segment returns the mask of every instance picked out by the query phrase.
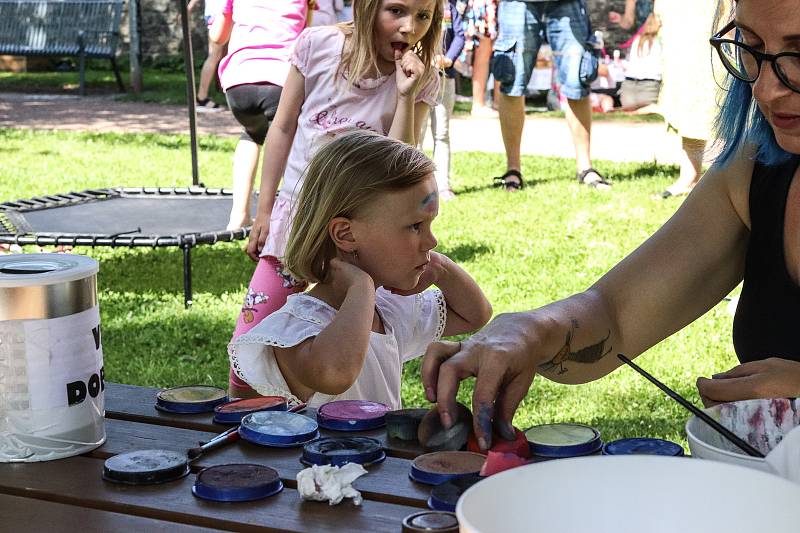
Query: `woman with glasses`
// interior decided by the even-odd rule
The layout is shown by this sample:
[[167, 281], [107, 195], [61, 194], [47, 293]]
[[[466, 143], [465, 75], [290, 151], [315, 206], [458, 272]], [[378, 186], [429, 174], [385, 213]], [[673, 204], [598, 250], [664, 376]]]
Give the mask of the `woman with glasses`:
[[483, 448], [490, 444], [492, 424], [500, 435], [512, 435], [510, 423], [517, 406], [527, 393], [536, 372], [560, 383], [582, 383], [600, 378], [621, 365], [618, 352], [635, 357], [704, 314], [744, 280], [733, 328], [733, 344], [741, 364], [726, 372], [697, 380], [698, 391], [706, 404], [754, 398], [800, 396], [800, 198], [800, 11], [795, 0], [725, 0], [719, 11], [727, 13], [710, 41], [728, 71], [717, 119], [717, 133], [722, 153], [671, 219], [649, 239], [584, 292], [532, 311], [499, 315], [480, 332], [461, 343], [437, 342], [430, 346], [423, 362], [423, 381], [429, 401], [438, 400], [443, 423], [448, 426], [460, 379], [477, 375], [473, 400], [476, 433]]

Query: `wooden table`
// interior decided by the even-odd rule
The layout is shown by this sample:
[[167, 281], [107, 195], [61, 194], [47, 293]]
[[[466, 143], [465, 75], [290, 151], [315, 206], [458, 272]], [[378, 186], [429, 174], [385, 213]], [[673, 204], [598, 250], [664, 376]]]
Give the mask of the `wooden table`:
[[[408, 477], [411, 459], [422, 452], [418, 447], [387, 438], [384, 429], [356, 433], [379, 439], [384, 443], [388, 457], [381, 463], [368, 467], [369, 472], [353, 484], [363, 494], [364, 502], [359, 508], [347, 500], [334, 507], [322, 502], [302, 501], [296, 489], [296, 474], [305, 467], [299, 460], [302, 448], [279, 449], [262, 447], [243, 441], [207, 452], [191, 465], [191, 473], [182, 479], [158, 485], [132, 486], [110, 483], [101, 478], [104, 460], [114, 455], [135, 450], [159, 448], [184, 452], [230, 427], [213, 423], [211, 414], [179, 415], [160, 412], [154, 408], [157, 389], [106, 383], [105, 398], [107, 439], [104, 445], [85, 455], [47, 462], [0, 464], [0, 528], [14, 524], [14, 530], [37, 531], [192, 531], [215, 530], [324, 532], [331, 531], [400, 532], [403, 517], [427, 508], [430, 487], [413, 482]], [[278, 471], [286, 488], [278, 495], [254, 502], [218, 503], [196, 498], [191, 492], [196, 473], [207, 466], [241, 462], [265, 464]], [[323, 435], [342, 434], [322, 430]]]

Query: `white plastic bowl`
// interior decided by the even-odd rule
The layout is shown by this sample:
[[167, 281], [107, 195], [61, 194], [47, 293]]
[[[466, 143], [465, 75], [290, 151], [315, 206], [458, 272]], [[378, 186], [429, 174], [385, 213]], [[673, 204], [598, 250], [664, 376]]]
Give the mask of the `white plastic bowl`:
[[727, 533], [797, 533], [800, 522], [800, 486], [776, 476], [750, 469], [714, 461], [700, 461], [679, 457], [633, 455], [629, 456], [593, 456], [536, 463], [502, 472], [477, 483], [462, 495], [455, 507], [461, 533], [525, 533], [536, 532], [559, 533], [705, 533], [719, 531]]
[[[779, 443], [786, 434], [800, 424], [800, 415], [796, 401], [784, 398], [750, 400], [721, 404], [703, 410], [709, 415], [744, 440], [766, 455]], [[770, 471], [765, 459], [749, 456], [697, 417], [693, 416], [687, 421], [686, 430], [690, 450], [693, 457], [708, 459], [746, 466], [766, 471]]]

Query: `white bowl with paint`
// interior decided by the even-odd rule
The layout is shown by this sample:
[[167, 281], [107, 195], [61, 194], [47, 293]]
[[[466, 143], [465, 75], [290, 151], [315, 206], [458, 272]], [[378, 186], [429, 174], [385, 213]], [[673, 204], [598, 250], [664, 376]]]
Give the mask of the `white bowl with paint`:
[[704, 533], [715, 531], [730, 533], [747, 533], [766, 531], [773, 533], [797, 533], [800, 522], [800, 486], [773, 475], [716, 461], [697, 461], [686, 458], [642, 455], [623, 456], [590, 456], [541, 462], [505, 471], [487, 478], [467, 490], [458, 501], [456, 511], [462, 533], [528, 533], [534, 531], [553, 533]]
[[[735, 434], [766, 455], [782, 440], [785, 435], [800, 424], [799, 404], [794, 400], [784, 398], [748, 400], [721, 404], [703, 410], [710, 416]], [[713, 460], [736, 464], [771, 472], [764, 458], [749, 456], [697, 417], [693, 416], [687, 421], [686, 430], [689, 447], [693, 457]]]

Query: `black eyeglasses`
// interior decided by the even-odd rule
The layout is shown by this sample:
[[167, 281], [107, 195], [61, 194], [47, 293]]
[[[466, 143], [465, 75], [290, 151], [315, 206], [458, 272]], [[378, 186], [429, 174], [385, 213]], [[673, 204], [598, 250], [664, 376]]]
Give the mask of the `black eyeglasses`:
[[710, 43], [717, 51], [723, 64], [730, 74], [743, 81], [750, 83], [755, 82], [760, 74], [761, 66], [764, 61], [770, 62], [777, 77], [785, 86], [795, 92], [800, 93], [800, 52], [783, 52], [776, 54], [767, 54], [758, 51], [738, 40], [724, 37], [737, 28], [733, 21], [711, 37]]

